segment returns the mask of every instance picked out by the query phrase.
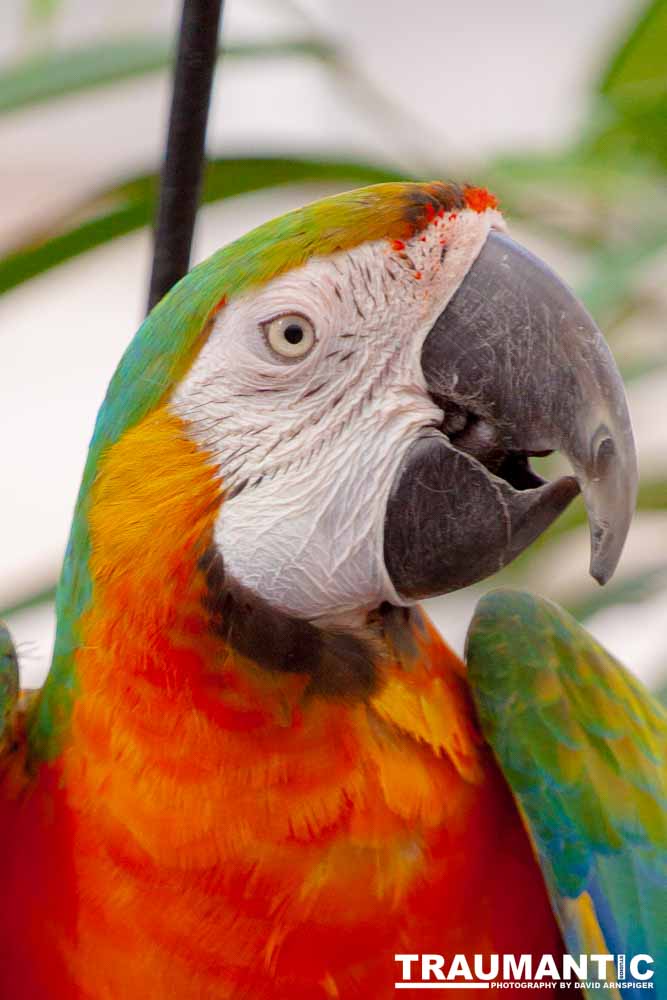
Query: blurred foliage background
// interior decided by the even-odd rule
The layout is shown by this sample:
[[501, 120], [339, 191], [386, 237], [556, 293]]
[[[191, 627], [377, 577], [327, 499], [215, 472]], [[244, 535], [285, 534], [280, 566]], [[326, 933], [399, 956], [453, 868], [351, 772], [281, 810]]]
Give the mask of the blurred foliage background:
[[[213, 128], [203, 198], [239, 220], [232, 235], [275, 213], [274, 201], [256, 201], [257, 193], [281, 191], [277, 210], [332, 190], [405, 176], [471, 178], [496, 192], [516, 234], [551, 263], [575, 286], [604, 331], [625, 377], [638, 440], [641, 476], [638, 513], [618, 575], [602, 590], [586, 578], [587, 532], [583, 504], [577, 501], [527, 553], [490, 582], [430, 603], [430, 611], [449, 640], [460, 649], [472, 606], [480, 593], [502, 582], [537, 590], [561, 602], [655, 688], [667, 684], [667, 166], [667, 0], [630, 4], [613, 40], [599, 46], [589, 92], [577, 114], [577, 129], [560, 144], [508, 151], [457, 148], [447, 155], [405, 104], [367, 72], [362, 45], [347, 45], [344, 23], [335, 30], [318, 16], [318, 3], [279, 5], [290, 13], [286, 27], [267, 3], [259, 15], [263, 29], [240, 34], [226, 29], [235, 1], [228, 0], [220, 56], [223, 66], [247, 65], [245, 81], [285, 61], [304, 67], [303, 88], [323, 76], [340, 107], [352, 105], [375, 141], [336, 139], [315, 152], [289, 131], [281, 137], [251, 128], [236, 149], [223, 148]], [[168, 72], [173, 46], [173, 23], [153, 32], [131, 31], [132, 17], [104, 21], [86, 40], [64, 45], [58, 27], [67, 7], [67, 0], [32, 0], [15, 4], [19, 42], [0, 65], [0, 137], [3, 122], [82, 96], [96, 102], [103, 117], [113, 89], [120, 93], [153, 75]], [[107, 179], [59, 212], [42, 212], [26, 199], [0, 256], [0, 302], [17, 303], [18, 290], [55, 270], [150, 224], [156, 207], [158, 153], [132, 175]], [[0, 573], [0, 612], [19, 637], [25, 681], [37, 683], [46, 668], [53, 626], [53, 589], [65, 536], [62, 532], [44, 554], [30, 552], [27, 530], [25, 568], [16, 555]], [[13, 453], [13, 468], [4, 459], [0, 514], [0, 552], [17, 551], [16, 495], [21, 455]], [[12, 381], [11, 329], [4, 322], [1, 356], [4, 387]], [[48, 299], [42, 294], [18, 303], [36, 302], [32, 322], [48, 338]], [[50, 414], [36, 388], [23, 384], [20, 398], [46, 422]], [[38, 435], [23, 456], [23, 463], [45, 462], [45, 470], [58, 469], [57, 456], [43, 457]], [[8, 404], [3, 411], [3, 449], [22, 419]], [[249, 83], [231, 90], [231, 97], [251, 106], [256, 97]], [[471, 51], [468, 74], [485, 74], [484, 58]], [[428, 30], [430, 2], [415, 0], [413, 8]], [[456, 94], [443, 94], [443, 108], [466, 93], [465, 78]], [[86, 438], [93, 424], [88, 405], [81, 410]], [[399, 36], [389, 57], [400, 67], [401, 54]], [[76, 295], [77, 278], [62, 268], [52, 279], [67, 275]], [[451, 16], [462, 16], [464, 4], [450, 0]], [[98, 361], [106, 380], [112, 372], [103, 353]], [[561, 460], [556, 456], [544, 461], [550, 476]], [[287, 108], [277, 103], [272, 112], [278, 121]], [[220, 98], [223, 117], [226, 91], [223, 73]], [[55, 481], [44, 482], [45, 504]], [[70, 507], [78, 483], [67, 486]], [[42, 158], [37, 131], [33, 156]], [[530, 87], [531, 69], [526, 63], [525, 86]], [[489, 73], [488, 88], [501, 86]], [[82, 363], [81, 380], [91, 374]], [[37, 338], [29, 349], [42, 350]]]

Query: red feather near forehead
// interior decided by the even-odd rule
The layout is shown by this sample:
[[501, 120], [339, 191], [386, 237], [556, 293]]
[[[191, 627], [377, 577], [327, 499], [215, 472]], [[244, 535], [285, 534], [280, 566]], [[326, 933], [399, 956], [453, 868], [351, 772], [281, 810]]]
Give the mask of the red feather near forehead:
[[476, 212], [481, 213], [489, 209], [493, 210], [498, 209], [498, 198], [486, 189], [487, 188], [467, 186], [464, 189], [464, 198], [467, 207]]

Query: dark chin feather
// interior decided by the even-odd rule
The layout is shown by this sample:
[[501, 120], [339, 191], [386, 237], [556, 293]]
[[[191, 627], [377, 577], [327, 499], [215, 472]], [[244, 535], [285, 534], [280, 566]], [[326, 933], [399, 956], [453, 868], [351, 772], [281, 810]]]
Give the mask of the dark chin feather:
[[376, 637], [374, 629], [347, 630], [326, 627], [290, 615], [274, 607], [226, 574], [222, 554], [211, 546], [202, 557], [199, 566], [205, 577], [207, 588], [204, 604], [210, 616], [211, 628], [238, 654], [249, 659], [262, 668], [275, 673], [309, 674], [308, 693], [325, 696], [368, 698], [378, 687], [378, 665], [383, 652], [380, 632]]

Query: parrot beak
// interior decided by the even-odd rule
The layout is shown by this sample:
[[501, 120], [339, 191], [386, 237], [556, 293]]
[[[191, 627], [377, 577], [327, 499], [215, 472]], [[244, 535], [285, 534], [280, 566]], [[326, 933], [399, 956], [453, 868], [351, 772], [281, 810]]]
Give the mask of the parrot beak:
[[[638, 476], [632, 431], [621, 377], [601, 333], [580, 302], [547, 266], [505, 235], [492, 231], [470, 271], [426, 338], [420, 359], [428, 391], [445, 415], [441, 427], [428, 429], [408, 449], [390, 492], [385, 521], [384, 549], [386, 566], [396, 591], [404, 598], [415, 599], [450, 592], [483, 579], [509, 563], [532, 543], [581, 491], [588, 511], [591, 540], [590, 574], [602, 585], [613, 575], [625, 541], [636, 500]], [[549, 484], [532, 472], [528, 458], [555, 450], [565, 453], [575, 473]]]

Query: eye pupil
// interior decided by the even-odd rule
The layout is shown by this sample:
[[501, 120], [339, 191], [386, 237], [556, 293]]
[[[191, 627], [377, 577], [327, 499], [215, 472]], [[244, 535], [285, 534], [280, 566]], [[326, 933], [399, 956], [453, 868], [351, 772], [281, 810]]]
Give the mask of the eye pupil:
[[269, 347], [273, 353], [286, 360], [295, 361], [306, 357], [316, 343], [317, 339], [313, 325], [310, 320], [296, 313], [277, 316], [263, 326], [263, 332]]
[[289, 324], [284, 331], [284, 339], [290, 344], [295, 345], [300, 344], [304, 337], [303, 329], [298, 324]]

